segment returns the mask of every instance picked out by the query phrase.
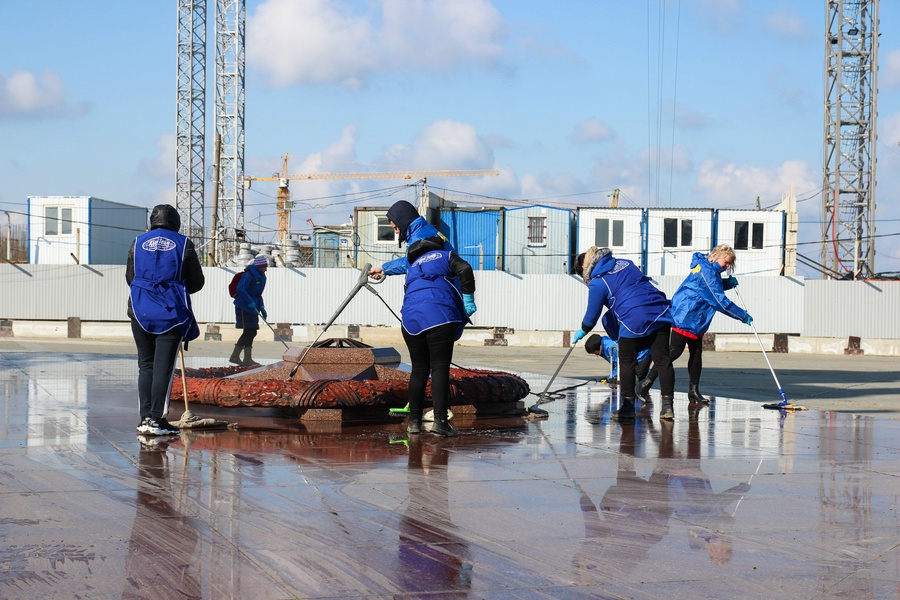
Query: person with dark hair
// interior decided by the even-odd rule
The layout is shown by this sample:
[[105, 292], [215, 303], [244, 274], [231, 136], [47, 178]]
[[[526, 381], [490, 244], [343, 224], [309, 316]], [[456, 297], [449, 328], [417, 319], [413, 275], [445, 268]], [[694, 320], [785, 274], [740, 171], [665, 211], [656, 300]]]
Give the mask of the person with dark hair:
[[[672, 299], [672, 315], [674, 320], [669, 347], [670, 360], [674, 361], [681, 356], [686, 345], [689, 351], [688, 367], [689, 381], [688, 402], [705, 404], [710, 401], [700, 394], [699, 385], [702, 368], [702, 342], [704, 334], [708, 331], [714, 316], [718, 312], [749, 325], [753, 318], [725, 295], [724, 291], [738, 286], [737, 278], [732, 275], [725, 279], [721, 278], [724, 272], [733, 270], [736, 258], [734, 250], [728, 245], [723, 244], [713, 248], [709, 255], [699, 252], [693, 254], [690, 273], [675, 292]], [[640, 396], [647, 397], [657, 375], [655, 365], [640, 384]]]
[[589, 288], [588, 305], [580, 329], [574, 334], [573, 343], [577, 343], [591, 331], [599, 320], [604, 307], [608, 308], [604, 324], [618, 327], [619, 377], [623, 401], [616, 416], [619, 420], [633, 420], [635, 416], [635, 398], [637, 355], [641, 350], [648, 350], [659, 371], [662, 388], [660, 419], [674, 420], [674, 372], [669, 357], [668, 342], [672, 320], [670, 302], [630, 260], [614, 258], [609, 248], [592, 247], [576, 258], [575, 270]]
[[[238, 283], [235, 297], [233, 301], [235, 308], [235, 326], [242, 331], [228, 362], [245, 366], [260, 366], [252, 357], [252, 345], [260, 326], [259, 316], [267, 320], [267, 315], [262, 295], [266, 285], [266, 274], [268, 262], [265, 256], [258, 254], [246, 269]], [[241, 360], [242, 350], [244, 355]]]
[[190, 295], [202, 289], [205, 281], [201, 265], [192, 241], [179, 233], [181, 221], [177, 210], [172, 205], [163, 204], [153, 207], [150, 217], [150, 230], [136, 238], [129, 252], [126, 270], [126, 280], [130, 288], [127, 313], [131, 321], [131, 327], [137, 350], [139, 371], [138, 381], [140, 421], [136, 432], [146, 435], [163, 435], [176, 434], [179, 430], [167, 421], [171, 388], [179, 346], [183, 341], [187, 349], [188, 342], [199, 337], [199, 329], [192, 310]]
[[421, 434], [423, 407], [430, 374], [434, 421], [430, 432], [444, 436], [457, 436], [458, 432], [448, 421], [450, 382], [449, 374], [454, 344], [461, 336], [464, 328], [476, 310], [474, 301], [475, 283], [474, 273], [470, 264], [458, 256], [435, 228], [424, 220], [410, 203], [400, 200], [390, 208], [387, 215], [401, 242], [408, 241], [407, 255], [370, 270], [369, 275], [375, 279], [388, 275], [406, 273], [404, 300], [401, 310], [402, 332], [408, 348], [412, 365], [408, 390], [409, 410], [408, 433]]
[[[618, 384], [618, 343], [608, 336], [602, 336], [598, 334], [592, 334], [586, 339], [585, 346], [586, 353], [597, 355], [610, 363], [610, 373], [606, 378], [606, 382], [613, 385]], [[649, 350], [642, 350], [637, 357], [638, 362], [636, 376], [636, 381], [642, 381], [647, 375], [651, 361]]]

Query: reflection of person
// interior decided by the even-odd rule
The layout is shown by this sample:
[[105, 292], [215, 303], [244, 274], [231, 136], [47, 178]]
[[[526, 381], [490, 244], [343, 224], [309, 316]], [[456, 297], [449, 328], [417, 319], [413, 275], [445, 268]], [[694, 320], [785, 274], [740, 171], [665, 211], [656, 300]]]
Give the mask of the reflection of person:
[[660, 419], [673, 420], [674, 374], [669, 357], [669, 336], [672, 320], [669, 301], [631, 261], [614, 257], [609, 248], [592, 247], [587, 251], [577, 256], [574, 272], [582, 277], [589, 289], [588, 304], [581, 326], [573, 338], [575, 344], [590, 332], [600, 319], [602, 309], [606, 305], [610, 323], [616, 322], [620, 334], [610, 336], [618, 339], [620, 368], [619, 379], [622, 392], [622, 404], [617, 416], [619, 420], [635, 419], [635, 389], [637, 356], [640, 351], [648, 349], [659, 372], [662, 387]]
[[690, 524], [688, 545], [693, 550], [705, 549], [714, 563], [720, 565], [730, 562], [732, 554], [732, 539], [729, 533], [733, 527], [735, 520], [732, 514], [728, 512], [728, 507], [750, 489], [750, 484], [741, 483], [718, 493], [714, 492], [709, 477], [701, 470], [700, 451], [700, 435], [698, 421], [690, 418], [688, 436], [688, 456], [673, 472], [669, 478], [669, 499], [674, 514]]
[[[423, 408], [428, 380], [430, 375], [434, 419], [431, 432], [442, 436], [456, 436], [459, 432], [451, 426], [448, 420], [450, 385], [450, 372], [454, 342], [460, 338], [469, 318], [477, 309], [474, 303], [475, 281], [472, 267], [448, 247], [443, 238], [419, 216], [414, 207], [406, 201], [399, 201], [386, 214], [394, 227], [400, 234], [400, 241], [409, 240], [407, 255], [370, 270], [369, 275], [376, 278], [386, 274], [407, 273], [401, 315], [403, 336], [409, 350], [411, 362], [411, 371], [408, 389], [409, 411], [408, 433], [421, 433]], [[435, 235], [423, 238], [424, 232], [434, 231]]]
[[398, 557], [400, 564], [396, 572], [404, 591], [453, 593], [468, 590], [471, 586], [472, 565], [469, 559], [469, 546], [457, 532], [449, 517], [448, 474], [448, 453], [446, 446], [451, 441], [441, 440], [431, 444], [423, 444], [421, 436], [412, 436], [409, 440], [409, 458], [407, 476], [409, 491], [409, 504], [399, 523], [399, 536]]
[[[610, 363], [610, 374], [606, 379], [607, 383], [614, 384], [618, 383], [618, 344], [609, 337], [593, 334], [587, 338], [585, 345], [585, 349], [587, 353], [597, 355]], [[651, 361], [649, 350], [643, 350], [637, 354], [638, 364], [636, 368], [636, 380], [639, 381], [646, 377]]]
[[137, 428], [138, 433], [148, 435], [165, 435], [179, 433], [167, 420], [170, 393], [179, 345], [184, 340], [185, 344], [199, 336], [199, 329], [192, 311], [190, 295], [202, 289], [205, 281], [201, 265], [192, 241], [178, 232], [180, 228], [180, 217], [173, 205], [161, 204], [153, 208], [150, 217], [150, 230], [136, 238], [129, 252], [126, 270], [126, 280], [130, 287], [128, 314], [137, 351], [139, 368], [138, 385], [141, 422]]
[[169, 489], [169, 470], [166, 449], [171, 440], [151, 437], [143, 443], [138, 455], [139, 466], [136, 511], [127, 552], [122, 598], [203, 598], [203, 590], [196, 571], [196, 548], [199, 536], [187, 517], [172, 506], [172, 495]]
[[668, 464], [673, 454], [672, 422], [661, 422], [659, 457], [649, 478], [645, 479], [636, 474], [634, 456], [638, 441], [635, 435], [646, 431], [641, 424], [622, 424], [616, 482], [608, 488], [598, 507], [585, 492], [581, 491], [580, 502], [585, 528], [585, 538], [573, 560], [576, 573], [583, 583], [605, 583], [642, 567], [652, 547], [668, 533], [668, 523], [671, 513], [667, 490], [669, 476]]
[[[266, 257], [258, 254], [253, 260], [252, 264], [248, 265], [237, 286], [237, 292], [233, 302], [235, 307], [235, 325], [237, 329], [241, 329], [242, 333], [235, 346], [229, 362], [246, 366], [259, 366], [252, 358], [252, 349], [253, 341], [260, 327], [259, 315], [264, 319], [268, 319], [262, 295], [266, 285], [266, 273], [268, 265]], [[241, 350], [244, 355], [241, 360]]]

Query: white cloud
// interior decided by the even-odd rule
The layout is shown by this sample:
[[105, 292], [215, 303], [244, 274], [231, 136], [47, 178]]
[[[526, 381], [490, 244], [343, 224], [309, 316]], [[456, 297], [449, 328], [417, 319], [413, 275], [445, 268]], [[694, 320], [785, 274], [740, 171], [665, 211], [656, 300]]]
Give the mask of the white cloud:
[[783, 12], [768, 14], [765, 18], [765, 26], [778, 37], [786, 40], [803, 41], [810, 36], [810, 25], [807, 21], [790, 9], [790, 7], [785, 6]]
[[581, 122], [576, 125], [572, 138], [578, 142], [598, 142], [614, 140], [616, 136], [611, 127], [607, 124], [597, 119], [592, 118]]
[[900, 86], [900, 50], [894, 50], [879, 57], [879, 86], [886, 89]]
[[66, 89], [60, 76], [52, 72], [45, 72], [38, 77], [32, 73], [18, 70], [7, 76], [0, 71], [0, 119], [22, 117], [33, 118], [49, 116], [62, 115], [66, 113]]
[[248, 63], [268, 74], [274, 86], [285, 86], [297, 83], [336, 83], [358, 90], [376, 71], [447, 71], [473, 64], [487, 68], [494, 66], [504, 55], [505, 27], [499, 12], [488, 0], [379, 0], [371, 14], [354, 14], [348, 3], [335, 0], [267, 0], [248, 19]]
[[[712, 207], [723, 208], [754, 207], [758, 195], [762, 206], [770, 206], [778, 202], [792, 185], [799, 195], [821, 187], [821, 174], [813, 171], [807, 163], [799, 160], [787, 161], [775, 168], [770, 169], [751, 165], [738, 165], [734, 163], [714, 160], [707, 160], [700, 165], [697, 183], [698, 187], [705, 192], [707, 205]], [[818, 216], [820, 212], [819, 202], [805, 202], [798, 205], [798, 213]]]
[[173, 178], [176, 170], [176, 158], [177, 146], [174, 132], [170, 132], [159, 136], [154, 144], [160, 151], [159, 155], [153, 158], [140, 160], [139, 171], [143, 174], [151, 178], [156, 179]]
[[419, 133], [410, 145], [395, 145], [387, 149], [379, 162], [422, 169], [485, 169], [494, 167], [493, 150], [484, 139], [479, 136], [473, 125], [448, 120], [439, 120], [430, 124]]

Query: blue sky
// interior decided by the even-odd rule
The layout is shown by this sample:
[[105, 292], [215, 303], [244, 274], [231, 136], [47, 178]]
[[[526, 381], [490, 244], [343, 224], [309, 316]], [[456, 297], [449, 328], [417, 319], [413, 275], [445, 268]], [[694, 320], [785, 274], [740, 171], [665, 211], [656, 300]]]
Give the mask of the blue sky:
[[[290, 172], [499, 168], [500, 177], [429, 179], [431, 189], [511, 199], [510, 204], [565, 202], [604, 207], [613, 188], [621, 188], [620, 206], [750, 208], [775, 206], [792, 185], [800, 201], [801, 241], [820, 240], [823, 139], [825, 0], [564, 0], [247, 0], [246, 142], [245, 167], [247, 176], [268, 176], [280, 169], [282, 154], [290, 153]], [[18, 223], [28, 195], [89, 195], [143, 207], [174, 200], [175, 144], [176, 1], [116, 2], [109, 0], [0, 0], [0, 210], [9, 210]], [[900, 271], [900, 48], [898, 2], [880, 3], [876, 271]], [[414, 196], [401, 180], [294, 181], [292, 230], [303, 234], [309, 218], [319, 225], [348, 222], [354, 204], [383, 205]], [[275, 239], [275, 183], [256, 182], [246, 196], [245, 221], [258, 242]], [[801, 253], [818, 258], [816, 243], [801, 246]], [[209, 74], [208, 98], [213, 99], [213, 77]]]

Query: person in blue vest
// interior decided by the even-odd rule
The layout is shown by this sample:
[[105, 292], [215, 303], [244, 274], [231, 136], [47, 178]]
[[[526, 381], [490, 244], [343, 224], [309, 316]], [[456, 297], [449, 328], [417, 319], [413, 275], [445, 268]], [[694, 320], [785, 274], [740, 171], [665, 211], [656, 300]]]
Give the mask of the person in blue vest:
[[[723, 293], [738, 286], [737, 278], [733, 276], [723, 279], [721, 274], [732, 271], [737, 257], [731, 246], [723, 244], [713, 248], [709, 255], [698, 251], [693, 255], [689, 274], [676, 291], [672, 298], [672, 313], [674, 321], [671, 335], [669, 351], [672, 362], [680, 357], [687, 345], [689, 352], [688, 366], [689, 386], [688, 400], [692, 403], [708, 403], [708, 399], [700, 394], [699, 385], [702, 368], [702, 340], [717, 312], [750, 325], [752, 317]], [[641, 383], [640, 394], [646, 396], [654, 383], [657, 373], [654, 365]]]
[[[235, 308], [235, 326], [243, 331], [237, 342], [229, 359], [231, 363], [247, 366], [260, 366], [252, 357], [252, 345], [260, 327], [260, 316], [267, 321], [267, 314], [263, 299], [263, 293], [266, 286], [266, 273], [268, 265], [267, 258], [261, 254], [256, 256], [251, 264], [247, 266], [237, 286], [236, 295], [233, 301]], [[243, 350], [243, 359], [240, 357]]]
[[621, 421], [635, 419], [636, 368], [638, 352], [648, 349], [658, 370], [662, 388], [659, 419], [674, 420], [674, 373], [669, 356], [669, 333], [673, 323], [670, 302], [630, 260], [614, 258], [609, 248], [592, 247], [576, 257], [575, 270], [589, 288], [588, 305], [580, 328], [573, 337], [573, 344], [585, 337], [596, 325], [605, 306], [619, 327], [618, 347], [620, 367], [619, 378], [622, 396], [622, 402], [615, 416]]
[[150, 230], [136, 238], [129, 252], [126, 270], [126, 280], [130, 288], [127, 310], [137, 351], [139, 371], [138, 381], [140, 422], [136, 432], [145, 435], [162, 435], [177, 434], [179, 430], [167, 421], [171, 388], [179, 347], [183, 340], [187, 349], [188, 342], [199, 337], [199, 329], [192, 310], [190, 295], [202, 289], [205, 281], [201, 265], [192, 241], [179, 233], [180, 217], [173, 205], [161, 204], [152, 209], [150, 217]]
[[407, 433], [418, 434], [422, 432], [422, 417], [428, 381], [430, 376], [434, 419], [431, 432], [443, 436], [458, 436], [458, 432], [448, 421], [450, 385], [450, 369], [454, 344], [461, 336], [465, 326], [476, 309], [474, 302], [475, 280], [471, 265], [449, 249], [441, 237], [436, 236], [418, 240], [409, 246], [407, 256], [410, 265], [407, 269], [401, 313], [402, 334], [407, 345], [411, 362], [411, 371], [408, 390], [409, 416]]

